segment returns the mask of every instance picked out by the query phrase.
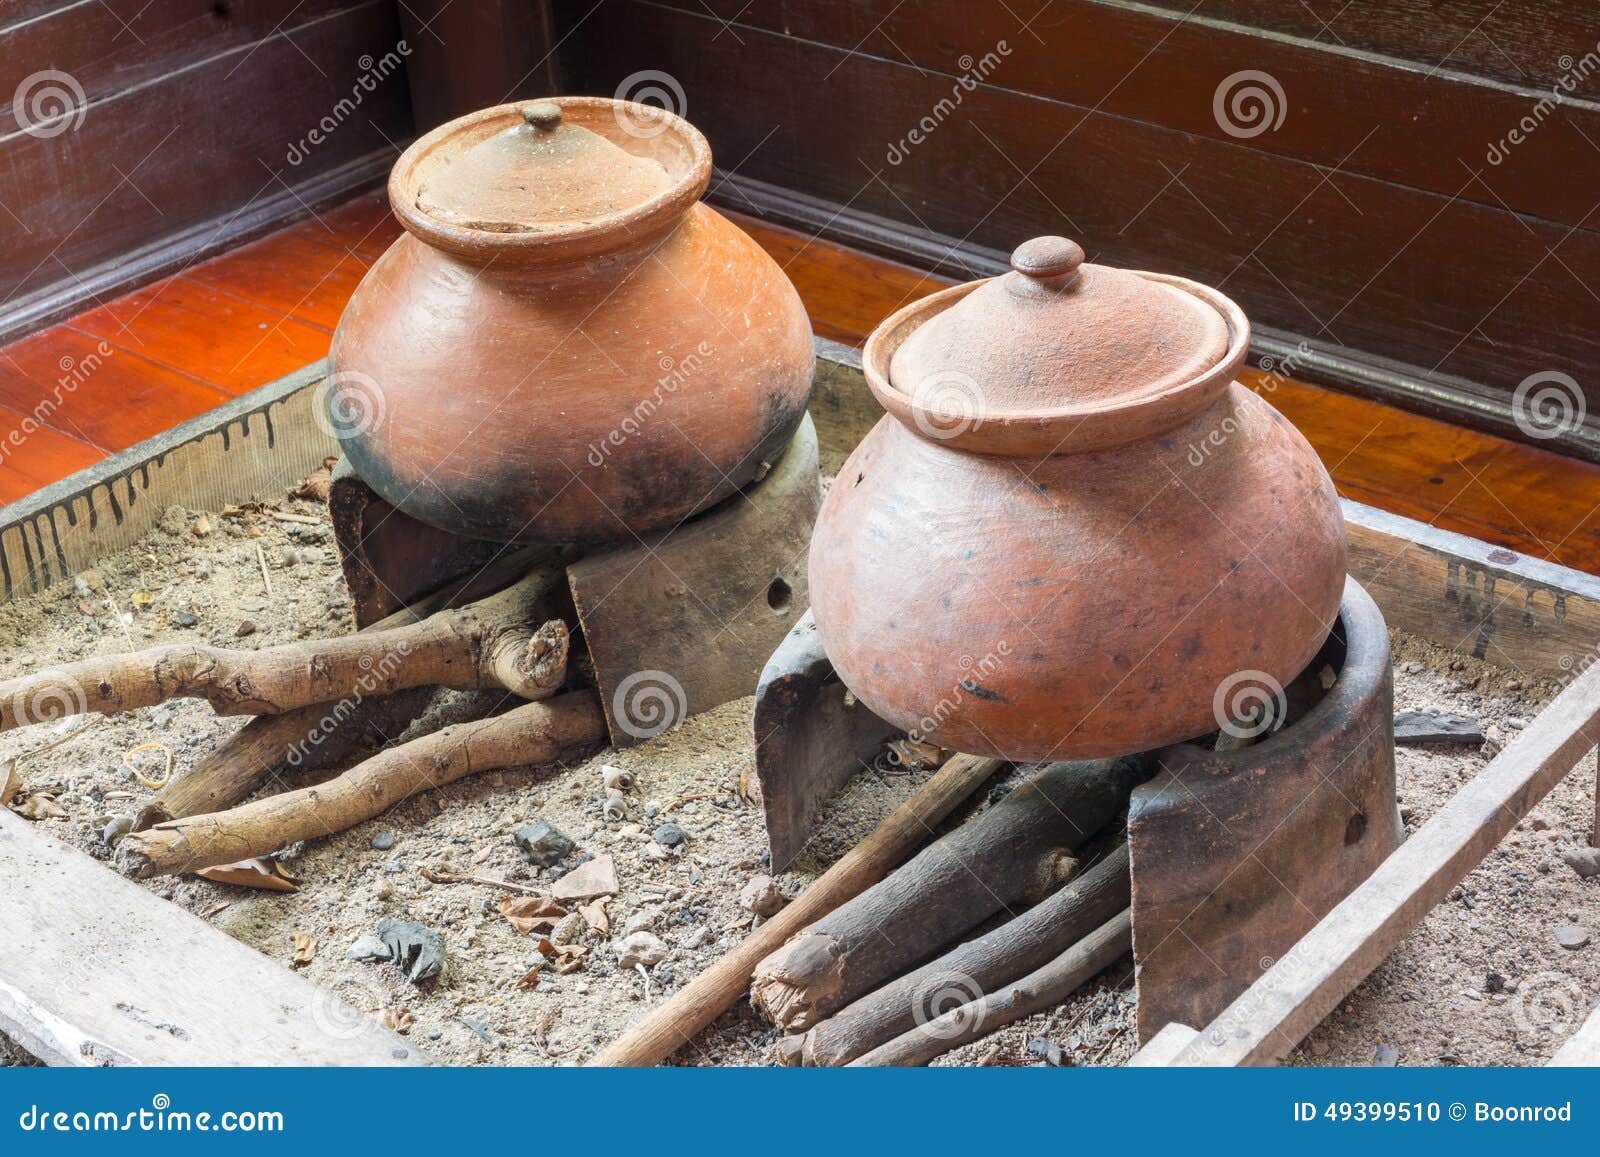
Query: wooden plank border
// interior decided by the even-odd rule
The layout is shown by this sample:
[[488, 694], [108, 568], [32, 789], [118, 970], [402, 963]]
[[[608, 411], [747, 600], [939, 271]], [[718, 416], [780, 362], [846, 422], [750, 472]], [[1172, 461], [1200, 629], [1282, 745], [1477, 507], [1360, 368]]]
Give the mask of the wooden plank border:
[[0, 808], [0, 879], [5, 881], [0, 911], [0, 937], [13, 948], [0, 955], [0, 1028], [31, 1054], [55, 1066], [142, 1065], [230, 1066], [245, 1065], [414, 1065], [431, 1063], [418, 1048], [321, 988], [51, 836], [5, 808]]
[[0, 602], [36, 593], [73, 576], [102, 557], [132, 544], [149, 531], [169, 505], [206, 509], [273, 496], [320, 465], [323, 458], [338, 451], [334, 439], [314, 417], [313, 406], [327, 372], [325, 359], [249, 392], [0, 509]]

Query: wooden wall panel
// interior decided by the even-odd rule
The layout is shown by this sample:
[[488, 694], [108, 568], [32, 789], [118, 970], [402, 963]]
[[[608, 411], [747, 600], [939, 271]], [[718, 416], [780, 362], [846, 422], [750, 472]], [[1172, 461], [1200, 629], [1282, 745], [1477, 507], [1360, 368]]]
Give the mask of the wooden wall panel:
[[[154, 276], [380, 179], [412, 126], [401, 36], [393, 0], [211, 0], [153, 4], [91, 3], [36, 5], [0, 26], [0, 80], [4, 122], [0, 122], [0, 332], [13, 337], [18, 329], [92, 302], [95, 294]], [[86, 100], [67, 121], [19, 127], [13, 119], [12, 91], [43, 69], [67, 74]]]
[[[846, 215], [874, 214], [921, 238], [920, 249], [1006, 250], [1032, 234], [1063, 231], [1084, 240], [1093, 260], [1182, 273], [1221, 287], [1290, 349], [1301, 339], [1322, 364], [1291, 369], [1514, 436], [1512, 394], [1529, 375], [1556, 372], [1573, 378], [1591, 420], [1548, 445], [1600, 456], [1600, 329], [1600, 103], [1567, 100], [1497, 167], [1483, 160], [1484, 147], [1529, 107], [1534, 89], [1379, 57], [1368, 50], [1196, 20], [1129, 3], [1057, 0], [1046, 8], [987, 0], [849, 3], [827, 0], [744, 6], [734, 0], [606, 0], [596, 12], [557, 30], [568, 89], [610, 94], [633, 72], [660, 69], [682, 86], [686, 114], [710, 136], [719, 165], [737, 174], [719, 195], [739, 208], [738, 179], [754, 178], [821, 199]], [[1283, 124], [1254, 137], [1233, 136], [1214, 118], [1214, 93], [1233, 71], [1267, 70], [1285, 92]], [[1545, 34], [1583, 44], [1574, 10], [1555, 3]], [[979, 67], [1003, 38], [1010, 54]], [[923, 124], [924, 144], [908, 139]]]

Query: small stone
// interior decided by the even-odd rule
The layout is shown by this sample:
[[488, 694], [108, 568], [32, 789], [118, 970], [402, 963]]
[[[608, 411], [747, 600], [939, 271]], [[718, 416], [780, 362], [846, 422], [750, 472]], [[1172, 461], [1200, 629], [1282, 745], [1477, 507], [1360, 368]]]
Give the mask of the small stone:
[[1505, 978], [1501, 974], [1494, 972], [1489, 972], [1486, 977], [1484, 985], [1484, 991], [1491, 994], [1499, 993], [1505, 990], [1506, 986]]
[[196, 537], [202, 538], [207, 537], [212, 533], [212, 527], [209, 519], [207, 515], [201, 514], [190, 527], [191, 533]]
[[1320, 1058], [1326, 1056], [1330, 1050], [1330, 1046], [1324, 1041], [1319, 1039], [1312, 1041], [1309, 1047], [1313, 1056]]
[[617, 831], [618, 837], [633, 838], [642, 835], [643, 831], [642, 826], [636, 823], [624, 823]]
[[513, 839], [527, 862], [547, 868], [562, 860], [577, 847], [570, 838], [545, 820], [539, 820], [518, 828], [513, 832]]
[[1581, 878], [1589, 878], [1600, 876], [1600, 848], [1590, 847], [1576, 847], [1563, 852], [1563, 859]]
[[445, 947], [443, 939], [439, 934], [415, 922], [387, 919], [378, 923], [377, 934], [393, 960], [402, 969], [413, 984], [422, 985], [437, 978], [443, 970], [445, 959]]
[[358, 939], [344, 954], [346, 959], [371, 962], [385, 961], [391, 958], [392, 952], [382, 939], [375, 935], [365, 935]]
[[279, 557], [282, 565], [288, 567], [293, 567], [297, 565], [302, 561], [300, 553], [291, 547], [286, 547], [281, 550]]
[[100, 841], [103, 845], [109, 846], [114, 844], [130, 831], [132, 826], [132, 817], [124, 815], [112, 817], [106, 824], [101, 832]]
[[739, 899], [741, 906], [761, 917], [770, 917], [779, 911], [785, 903], [786, 899], [779, 886], [771, 876], [763, 874], [752, 877], [741, 892]]
[[1406, 711], [1395, 714], [1394, 723], [1394, 736], [1396, 744], [1454, 743], [1468, 745], [1482, 744], [1485, 738], [1478, 720], [1470, 716], [1432, 711]]
[[558, 901], [582, 901], [615, 894], [619, 889], [613, 858], [609, 853], [592, 859], [578, 866], [555, 882], [551, 890], [551, 897]]
[[677, 824], [668, 822], [661, 825], [653, 832], [654, 841], [664, 847], [669, 848], [675, 847], [685, 842], [689, 838], [687, 832]]
[[1379, 1044], [1374, 1052], [1372, 1064], [1376, 1067], [1396, 1067], [1400, 1054], [1398, 1048], [1385, 1044]]
[[1513, 716], [1508, 716], [1503, 721], [1503, 726], [1512, 730], [1521, 730], [1527, 727], [1527, 720], [1521, 717]]
[[680, 944], [686, 949], [697, 949], [703, 946], [711, 938], [712, 932], [708, 926], [702, 925], [689, 931], [680, 938]]
[[191, 628], [197, 625], [199, 621], [197, 616], [188, 610], [179, 608], [172, 611], [170, 616], [173, 623], [177, 626], [183, 628]]
[[188, 527], [188, 520], [187, 513], [182, 506], [174, 505], [166, 508], [158, 520], [157, 527], [164, 533], [175, 537], [184, 534]]
[[1553, 870], [1553, 865], [1551, 861], [1547, 859], [1541, 859], [1536, 865], [1536, 869], [1542, 874], [1548, 875]]
[[1529, 814], [1527, 818], [1529, 827], [1533, 830], [1538, 831], [1548, 830], [1551, 826], [1550, 821], [1547, 816], [1540, 812], [1535, 811]]
[[648, 969], [661, 962], [666, 956], [669, 950], [667, 945], [652, 933], [641, 931], [627, 936], [619, 943], [617, 951], [619, 967], [629, 971], [641, 963]]
[[623, 933], [624, 937], [631, 935], [636, 932], [648, 930], [655, 927], [661, 916], [661, 910], [657, 907], [650, 907], [635, 913], [628, 917], [623, 926]]
[[386, 900], [392, 897], [395, 891], [394, 886], [389, 880], [381, 878], [374, 883], [372, 890], [375, 897], [380, 900]]
[[371, 847], [376, 850], [385, 851], [392, 849], [396, 842], [395, 832], [385, 830], [375, 834], [371, 840]]
[[571, 912], [556, 922], [550, 934], [550, 941], [556, 945], [567, 945], [577, 943], [582, 940], [587, 925], [582, 915], [576, 912]]
[[665, 862], [672, 859], [671, 853], [653, 840], [641, 850], [640, 854], [643, 859], [653, 862]]
[[1587, 931], [1576, 925], [1563, 925], [1555, 928], [1553, 933], [1556, 941], [1560, 946], [1568, 950], [1577, 951], [1587, 946], [1591, 940]]
[[245, 620], [239, 623], [235, 631], [236, 637], [246, 637], [254, 634], [257, 630], [256, 624], [250, 620]]

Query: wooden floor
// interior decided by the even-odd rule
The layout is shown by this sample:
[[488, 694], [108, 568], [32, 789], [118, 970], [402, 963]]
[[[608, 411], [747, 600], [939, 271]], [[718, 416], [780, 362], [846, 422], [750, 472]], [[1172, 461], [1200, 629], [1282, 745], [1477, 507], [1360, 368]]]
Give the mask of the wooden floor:
[[[370, 195], [0, 349], [0, 503], [13, 501], [102, 457], [325, 355], [340, 312], [360, 277], [400, 231], [379, 195]], [[1343, 495], [1540, 558], [1600, 574], [1600, 467], [1296, 381], [1273, 379], [1252, 369], [1243, 379], [1281, 409], [1317, 448]], [[729, 213], [774, 255], [797, 285], [819, 335], [856, 345], [894, 308], [943, 284], [912, 269]]]

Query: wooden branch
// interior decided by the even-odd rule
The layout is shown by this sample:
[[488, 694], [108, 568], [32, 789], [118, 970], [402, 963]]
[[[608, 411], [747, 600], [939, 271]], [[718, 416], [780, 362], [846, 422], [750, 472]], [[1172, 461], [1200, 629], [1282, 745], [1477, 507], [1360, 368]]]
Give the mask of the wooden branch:
[[806, 1030], [930, 955], [984, 920], [1017, 904], [1033, 904], [1060, 885], [1075, 865], [1070, 854], [1120, 813], [1142, 772], [1134, 760], [1054, 763], [982, 814], [938, 840], [882, 882], [829, 914], [759, 964], [751, 986], [752, 1004], [788, 1032]]
[[1285, 1057], [1409, 932], [1555, 786], [1600, 739], [1600, 663], [1584, 671], [1508, 746], [1361, 884], [1184, 1048], [1171, 1063], [1181, 1065], [1273, 1064]]
[[[435, 689], [425, 686], [397, 692], [350, 697], [254, 718], [188, 772], [178, 775], [136, 814], [131, 830], [141, 831], [167, 820], [225, 810], [243, 801], [270, 780], [282, 776], [303, 784], [357, 752], [385, 745], [424, 710]], [[534, 576], [536, 557], [527, 548], [511, 552], [491, 565], [363, 628], [361, 634], [371, 635], [416, 623], [463, 602], [477, 602], [518, 580]], [[537, 615], [559, 617], [564, 590], [563, 572], [555, 566], [544, 569], [542, 591], [551, 605], [536, 608]]]
[[541, 597], [560, 574], [544, 568], [491, 598], [393, 630], [244, 651], [193, 644], [168, 645], [131, 654], [98, 656], [0, 683], [0, 731], [92, 711], [106, 714], [150, 706], [177, 697], [205, 698], [219, 714], [274, 714], [355, 694], [386, 694], [412, 687], [438, 685], [468, 689], [499, 685], [529, 700], [551, 695], [564, 677], [567, 631], [562, 622], [539, 623]]
[[957, 755], [785, 908], [588, 1063], [594, 1066], [641, 1066], [659, 1064], [720, 1015], [746, 988], [756, 964], [792, 935], [887, 875], [939, 822], [1004, 766], [1000, 761]]
[[841, 1066], [941, 1015], [950, 1001], [971, 1002], [1044, 966], [1130, 904], [1129, 858], [1127, 844], [1120, 844], [1109, 855], [1040, 903], [985, 935], [965, 943], [933, 961], [865, 995], [799, 1037], [785, 1038], [781, 1055], [790, 1062], [824, 1066]]
[[266, 854], [295, 841], [335, 834], [375, 817], [411, 795], [486, 770], [553, 761], [567, 748], [603, 740], [607, 733], [599, 702], [593, 692], [580, 690], [543, 703], [531, 703], [495, 717], [456, 725], [379, 753], [330, 782], [271, 797], [227, 811], [171, 821], [124, 837], [117, 856], [124, 869], [138, 878], [189, 871]]
[[1131, 913], [1125, 909], [1046, 965], [1000, 991], [947, 1012], [853, 1061], [852, 1067], [923, 1065], [956, 1047], [977, 1040], [1017, 1020], [1055, 1006], [1089, 979], [1132, 950]]

